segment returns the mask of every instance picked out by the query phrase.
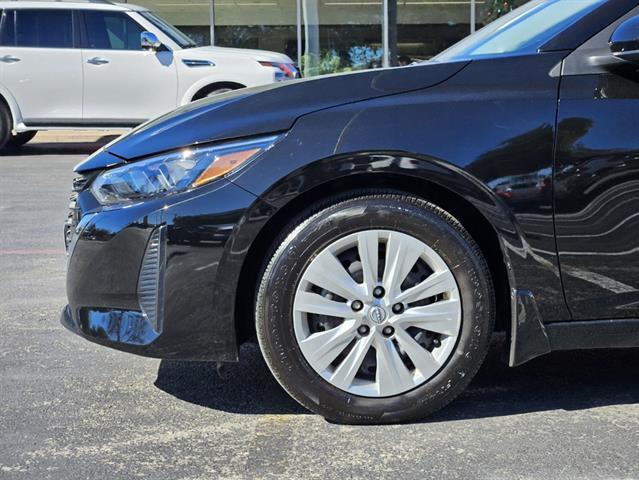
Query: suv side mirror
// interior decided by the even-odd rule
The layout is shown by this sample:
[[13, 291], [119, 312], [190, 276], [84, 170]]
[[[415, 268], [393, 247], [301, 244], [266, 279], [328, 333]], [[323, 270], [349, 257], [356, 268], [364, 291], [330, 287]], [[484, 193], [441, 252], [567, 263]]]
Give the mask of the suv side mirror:
[[142, 31], [140, 35], [142, 49], [147, 50], [159, 50], [162, 46], [162, 44], [154, 33], [146, 31]]
[[615, 57], [619, 59], [634, 63], [639, 63], [639, 16], [635, 16], [622, 23], [613, 33], [609, 43], [610, 49]]

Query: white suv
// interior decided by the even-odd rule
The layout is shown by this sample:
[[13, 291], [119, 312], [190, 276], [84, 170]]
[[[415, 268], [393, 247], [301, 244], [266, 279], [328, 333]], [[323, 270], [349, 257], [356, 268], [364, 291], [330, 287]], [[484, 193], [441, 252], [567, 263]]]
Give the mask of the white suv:
[[147, 9], [129, 4], [31, 1], [0, 1], [0, 147], [22, 145], [31, 139], [38, 130], [65, 129], [101, 129], [115, 127], [132, 127], [178, 106], [220, 92], [295, 78], [299, 74], [289, 56], [273, 52], [215, 47], [197, 47], [187, 36]]

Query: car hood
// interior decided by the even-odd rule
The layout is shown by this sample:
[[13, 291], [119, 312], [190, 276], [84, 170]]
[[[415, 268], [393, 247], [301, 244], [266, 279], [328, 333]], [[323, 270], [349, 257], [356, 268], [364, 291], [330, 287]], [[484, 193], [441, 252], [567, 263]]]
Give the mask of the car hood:
[[284, 63], [294, 63], [287, 55], [275, 52], [263, 50], [232, 48], [212, 46], [203, 46], [199, 47], [190, 48], [174, 51], [175, 55], [183, 58], [214, 59], [220, 55], [236, 57], [238, 56], [251, 58], [257, 61], [262, 61]]
[[162, 152], [198, 144], [284, 131], [288, 130], [299, 117], [324, 109], [383, 96], [430, 87], [447, 80], [466, 66], [468, 62], [429, 63], [407, 67], [373, 70], [355, 73], [318, 77], [238, 90], [192, 103], [144, 124], [106, 146], [77, 166], [75, 170], [79, 172], [112, 166]]

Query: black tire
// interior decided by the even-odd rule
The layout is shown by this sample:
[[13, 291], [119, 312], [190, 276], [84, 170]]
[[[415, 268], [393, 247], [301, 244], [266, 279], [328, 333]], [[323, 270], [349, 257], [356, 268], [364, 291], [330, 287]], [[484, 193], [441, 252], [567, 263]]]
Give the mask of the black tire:
[[[256, 301], [256, 326], [259, 343], [266, 362], [277, 380], [290, 395], [305, 407], [333, 422], [356, 424], [374, 424], [403, 422], [425, 417], [446, 405], [462, 392], [477, 372], [487, 353], [494, 327], [495, 304], [493, 287], [488, 266], [477, 244], [457, 220], [439, 207], [415, 197], [392, 193], [375, 193], [344, 200], [311, 211], [285, 230], [261, 278]], [[346, 235], [371, 228], [394, 230], [416, 237], [434, 249], [451, 269], [457, 283], [461, 299], [462, 319], [458, 343], [446, 364], [427, 382], [401, 395], [373, 398], [354, 395], [332, 385], [319, 376], [306, 361], [296, 341], [292, 318], [294, 293], [307, 265], [325, 246]]]
[[11, 138], [12, 122], [12, 118], [9, 109], [2, 103], [0, 103], [0, 151], [1, 151], [8, 147], [8, 144]]
[[6, 145], [7, 148], [17, 148], [22, 146], [27, 143], [34, 138], [38, 131], [28, 131], [26, 132], [22, 132], [11, 136]]

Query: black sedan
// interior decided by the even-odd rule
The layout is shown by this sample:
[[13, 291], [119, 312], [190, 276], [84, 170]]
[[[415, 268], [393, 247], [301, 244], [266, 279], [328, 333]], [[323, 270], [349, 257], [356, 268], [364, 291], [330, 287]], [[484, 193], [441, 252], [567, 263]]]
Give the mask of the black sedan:
[[125, 351], [160, 358], [238, 362], [240, 343], [256, 339], [274, 376], [299, 403], [335, 422], [388, 423], [423, 417], [449, 403], [468, 385], [485, 357], [494, 330], [507, 332], [512, 367], [553, 350], [639, 346], [639, 8], [637, 0], [534, 0], [427, 62], [410, 66], [304, 80], [233, 92], [186, 106], [142, 126], [99, 151], [78, 166], [65, 234], [68, 251], [67, 305], [62, 314], [62, 324], [88, 340]]

